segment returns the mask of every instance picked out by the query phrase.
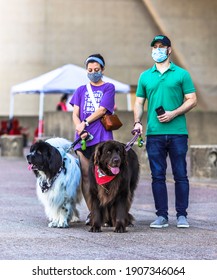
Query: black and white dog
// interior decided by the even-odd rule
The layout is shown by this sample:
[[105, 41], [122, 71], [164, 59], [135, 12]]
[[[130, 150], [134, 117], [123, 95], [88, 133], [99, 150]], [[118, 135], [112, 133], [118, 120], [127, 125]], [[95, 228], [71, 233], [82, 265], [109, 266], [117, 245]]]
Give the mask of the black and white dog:
[[50, 221], [48, 225], [50, 227], [64, 228], [69, 227], [69, 222], [75, 222], [79, 221], [79, 214], [76, 208], [76, 204], [80, 202], [82, 198], [81, 187], [80, 188], [81, 180], [81, 175], [79, 159], [72, 155], [69, 151], [72, 143], [63, 138], [51, 138], [45, 141], [39, 141], [33, 144], [30, 148], [30, 152], [26, 157], [29, 164], [29, 169], [35, 173], [37, 181], [36, 184], [38, 200], [44, 205], [46, 215]]

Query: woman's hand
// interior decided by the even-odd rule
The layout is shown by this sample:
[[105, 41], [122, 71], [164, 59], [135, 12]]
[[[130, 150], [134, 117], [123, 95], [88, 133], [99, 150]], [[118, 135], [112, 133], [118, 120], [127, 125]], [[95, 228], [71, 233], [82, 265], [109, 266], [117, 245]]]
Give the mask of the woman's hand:
[[83, 122], [79, 123], [81, 124], [76, 125], [75, 129], [78, 135], [80, 135], [81, 135], [82, 140], [83, 139], [85, 139], [86, 138], [88, 133], [83, 133], [82, 136], [81, 134], [85, 129], [85, 123]]

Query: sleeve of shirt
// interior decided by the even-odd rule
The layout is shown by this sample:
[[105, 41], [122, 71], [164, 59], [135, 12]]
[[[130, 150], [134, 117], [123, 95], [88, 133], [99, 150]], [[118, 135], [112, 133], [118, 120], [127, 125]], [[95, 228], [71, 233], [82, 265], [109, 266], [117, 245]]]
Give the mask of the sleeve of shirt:
[[113, 113], [114, 109], [115, 101], [115, 86], [111, 83], [107, 83], [107, 87], [106, 87], [102, 98], [100, 102], [100, 106], [104, 107], [105, 108], [109, 111], [111, 112], [109, 113]]
[[196, 92], [196, 90], [194, 84], [190, 75], [189, 72], [186, 71], [183, 77], [183, 86], [182, 84], [184, 94], [188, 94], [191, 93]]
[[80, 106], [80, 99], [81, 93], [80, 95], [81, 87], [79, 87], [74, 93], [69, 103], [73, 106], [75, 105]]

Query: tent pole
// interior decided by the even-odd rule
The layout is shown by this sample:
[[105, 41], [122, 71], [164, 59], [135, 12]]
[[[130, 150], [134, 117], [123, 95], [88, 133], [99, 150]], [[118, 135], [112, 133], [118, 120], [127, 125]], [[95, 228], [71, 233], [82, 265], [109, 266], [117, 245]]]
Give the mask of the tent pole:
[[39, 115], [38, 130], [38, 137], [42, 137], [43, 135], [43, 116], [44, 100], [44, 91], [41, 91], [40, 94], [40, 98], [39, 111]]
[[10, 121], [13, 117], [14, 111], [14, 95], [12, 91], [10, 93], [10, 108], [9, 119]]

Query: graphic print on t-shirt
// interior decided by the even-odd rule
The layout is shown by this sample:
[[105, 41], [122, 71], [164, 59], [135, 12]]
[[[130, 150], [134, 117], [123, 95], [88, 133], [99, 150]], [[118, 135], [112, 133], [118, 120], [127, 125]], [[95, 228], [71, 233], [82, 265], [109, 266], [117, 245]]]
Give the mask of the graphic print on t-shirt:
[[[87, 91], [85, 93], [84, 107], [83, 109], [84, 113], [93, 113], [95, 110], [95, 108]], [[98, 106], [99, 106], [102, 96], [103, 96], [103, 92], [101, 91], [93, 91], [93, 94], [96, 102]]]

